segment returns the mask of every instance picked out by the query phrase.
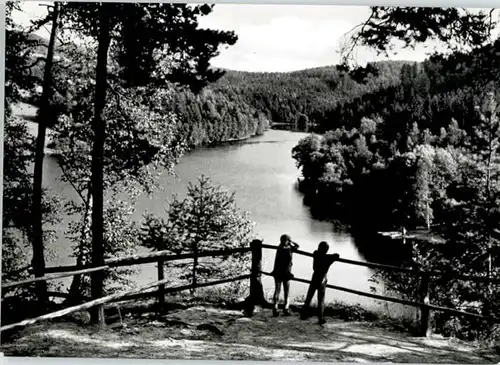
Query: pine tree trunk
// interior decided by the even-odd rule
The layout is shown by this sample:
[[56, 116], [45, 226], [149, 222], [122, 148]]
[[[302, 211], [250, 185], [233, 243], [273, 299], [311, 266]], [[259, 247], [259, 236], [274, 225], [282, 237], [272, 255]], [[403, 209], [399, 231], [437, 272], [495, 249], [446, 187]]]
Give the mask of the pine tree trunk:
[[[491, 170], [494, 151], [493, 148], [493, 141], [494, 137], [491, 129], [492, 121], [490, 116], [489, 131], [489, 142], [487, 164], [487, 171], [486, 192], [487, 216], [486, 227], [488, 234], [488, 242], [487, 246], [488, 252], [488, 269], [487, 274], [489, 279], [491, 278], [492, 267], [491, 246], [491, 233], [493, 229], [491, 225], [491, 206], [492, 208], [491, 199]], [[491, 282], [488, 280], [488, 294], [491, 294], [492, 292]]]
[[491, 242], [491, 237], [488, 246], [488, 252], [489, 250], [488, 257], [488, 294], [491, 295], [493, 294], [492, 284], [490, 280], [491, 280], [492, 274], [492, 258], [491, 251], [492, 247]]
[[[92, 266], [100, 266], [104, 265], [104, 248], [103, 244], [104, 236], [104, 196], [103, 167], [105, 136], [106, 127], [103, 115], [106, 100], [107, 78], [107, 65], [108, 51], [110, 43], [110, 15], [109, 3], [102, 3], [100, 8], [99, 17], [99, 28], [96, 76], [96, 82], [94, 106], [94, 117], [92, 125], [94, 136], [92, 155], [91, 173], [93, 209], [92, 210]], [[97, 299], [104, 296], [104, 272], [100, 271], [92, 274], [91, 286], [92, 298]], [[92, 322], [95, 324], [104, 325], [104, 311], [102, 306], [97, 306], [92, 313]]]
[[198, 248], [197, 244], [194, 244], [193, 247], [193, 253], [194, 257], [193, 260], [192, 279], [193, 289], [192, 287], [191, 293], [194, 294], [196, 290], [195, 286], [197, 285], [197, 280], [196, 273], [198, 266]]
[[428, 201], [426, 204], [427, 206], [426, 217], [426, 221], [427, 229], [430, 230], [430, 209]]
[[[65, 302], [65, 304], [70, 305], [75, 305], [81, 302], [83, 297], [81, 287], [82, 282], [81, 278], [82, 279], [81, 275], [75, 275], [70, 285], [68, 298]], [[83, 262], [80, 256], [77, 259], [76, 265], [79, 266], [83, 265]]]
[[[34, 168], [33, 203], [32, 204], [32, 235], [31, 239], [33, 252], [32, 264], [35, 277], [43, 277], [45, 268], [43, 232], [42, 198], [43, 163], [48, 113], [50, 99], [52, 95], [52, 68], [59, 13], [59, 4], [55, 1], [52, 12], [52, 25], [45, 65], [43, 84], [43, 89], [40, 102], [40, 106], [37, 118], [38, 126], [38, 131], [36, 141]], [[47, 283], [41, 281], [36, 283], [36, 291], [39, 303], [39, 308], [42, 312], [46, 307], [48, 301], [47, 292]]]
[[[92, 209], [92, 198], [89, 185], [87, 200], [85, 203], [85, 210], [83, 220], [83, 224], [81, 232], [80, 243], [80, 251], [77, 257], [76, 266], [82, 266], [86, 263], [83, 256], [82, 249], [86, 243], [90, 240], [91, 236], [90, 232], [91, 228], [91, 218], [90, 220]], [[76, 304], [80, 302], [83, 298], [82, 277], [81, 275], [75, 275], [73, 278], [71, 286], [70, 286], [68, 302]]]

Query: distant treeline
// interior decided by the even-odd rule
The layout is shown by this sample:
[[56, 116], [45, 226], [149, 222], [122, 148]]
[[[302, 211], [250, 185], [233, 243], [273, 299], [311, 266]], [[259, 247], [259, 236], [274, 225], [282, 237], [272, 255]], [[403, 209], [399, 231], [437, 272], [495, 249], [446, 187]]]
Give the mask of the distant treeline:
[[264, 113], [270, 121], [281, 128], [305, 131], [309, 131], [327, 124], [333, 110], [339, 106], [350, 102], [357, 97], [398, 84], [400, 80], [400, 70], [407, 62], [392, 62], [386, 61], [375, 64], [379, 75], [368, 74], [364, 77], [359, 77], [340, 71], [334, 66], [322, 67], [300, 71], [284, 73], [255, 73], [236, 71], [229, 71], [211, 87], [215, 90], [222, 92], [232, 100], [237, 99], [251, 106]]
[[[270, 122], [266, 114], [246, 101], [243, 96], [232, 94], [209, 85], [197, 95], [185, 88], [176, 88], [172, 85], [174, 95], [169, 111], [174, 111], [181, 124], [180, 131], [190, 148], [201, 146], [209, 146], [228, 141], [238, 140], [261, 134], [270, 127]], [[54, 75], [54, 94], [51, 100], [51, 121], [55, 123], [60, 115], [68, 112], [71, 106], [71, 95], [68, 95], [67, 82], [70, 78], [71, 72], [81, 72], [82, 66], [78, 65], [59, 67], [57, 61], [70, 53], [72, 58], [75, 54], [81, 54], [82, 59], [91, 57], [84, 48], [74, 46], [69, 49], [65, 48], [58, 49], [55, 67], [57, 71]], [[38, 60], [37, 64], [30, 70], [34, 83], [39, 88], [34, 88], [24, 97], [25, 101], [38, 106], [40, 93], [39, 89], [43, 79], [44, 60]], [[46, 41], [35, 35], [31, 35], [34, 41], [46, 43]], [[39, 46], [39, 54], [45, 52], [45, 47]]]
[[236, 98], [232, 99], [226, 94], [206, 88], [200, 95], [195, 95], [191, 92], [187, 91], [180, 92], [176, 94], [173, 100], [172, 107], [181, 121], [181, 131], [187, 142], [190, 147], [205, 146], [215, 145], [222, 142], [238, 140], [248, 138], [252, 136], [263, 134], [269, 127], [269, 121], [264, 114], [258, 111], [243, 101]]
[[328, 218], [337, 217], [362, 226], [364, 230], [397, 229], [402, 226], [412, 228], [431, 225], [446, 226], [449, 222], [456, 202], [472, 198], [479, 187], [466, 184], [481, 184], [471, 179], [485, 169], [496, 172], [495, 158], [482, 160], [496, 141], [497, 126], [490, 110], [497, 108], [496, 86], [488, 83], [479, 93], [475, 79], [469, 76], [474, 65], [464, 66], [463, 55], [455, 55], [449, 58], [435, 57], [421, 63], [393, 64], [391, 75], [398, 71], [396, 82], [390, 83], [383, 73], [391, 70], [390, 63], [380, 70], [378, 79], [387, 81], [378, 87], [368, 86], [372, 91], [337, 103], [334, 107], [324, 113], [324, 119], [318, 120], [316, 131], [322, 132], [303, 139], [293, 150], [293, 156], [304, 175], [301, 187], [315, 213]]

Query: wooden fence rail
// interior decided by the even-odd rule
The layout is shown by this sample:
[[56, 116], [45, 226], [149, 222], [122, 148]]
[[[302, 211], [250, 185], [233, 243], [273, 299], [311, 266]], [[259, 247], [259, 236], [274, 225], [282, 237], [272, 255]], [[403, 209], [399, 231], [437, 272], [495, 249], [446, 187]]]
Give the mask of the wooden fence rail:
[[[328, 288], [380, 300], [397, 303], [420, 308], [421, 313], [420, 320], [420, 335], [428, 337], [431, 335], [432, 314], [431, 310], [444, 312], [454, 315], [465, 316], [483, 319], [485, 320], [494, 318], [474, 313], [451, 308], [443, 307], [430, 304], [429, 291], [429, 285], [431, 277], [451, 278], [459, 280], [484, 281], [492, 283], [500, 283], [500, 278], [491, 279], [483, 276], [478, 276], [430, 271], [419, 270], [394, 266], [352, 260], [340, 258], [335, 262], [367, 267], [375, 269], [401, 272], [421, 277], [421, 281], [419, 290], [420, 294], [420, 302], [412, 301], [364, 292], [356, 290], [333, 285], [327, 285]], [[309, 257], [314, 257], [311, 253], [299, 250], [294, 253]], [[262, 244], [262, 248], [277, 250], [278, 246]], [[299, 278], [295, 278], [291, 280], [309, 284], [310, 281]], [[262, 274], [271, 276], [271, 274], [263, 271]]]
[[[141, 287], [140, 288], [110, 295], [44, 315], [5, 326], [0, 328], [0, 332], [19, 327], [23, 327], [44, 320], [52, 319], [64, 316], [74, 312], [88, 309], [108, 303], [155, 295], [157, 295], [160, 310], [163, 307], [165, 294], [198, 288], [213, 286], [241, 280], [250, 279], [250, 274], [193, 285], [193, 284], [168, 288], [164, 288], [171, 280], [170, 278], [164, 279], [163, 266], [164, 262], [179, 260], [193, 259], [196, 256], [192, 253], [173, 255], [167, 251], [158, 251], [145, 254], [114, 258], [109, 259], [105, 261], [106, 265], [98, 267], [80, 266], [70, 266], [50, 268], [46, 271], [59, 274], [23, 280], [22, 281], [2, 283], [2, 289], [17, 287], [34, 283], [35, 282], [53, 280], [83, 274], [107, 270], [113, 267], [128, 266], [156, 262], [158, 262], [158, 281]], [[196, 258], [222, 256], [229, 256], [238, 253], [244, 253], [252, 251], [252, 247], [244, 247], [235, 249], [206, 251], [197, 253]], [[67, 297], [67, 293], [58, 293], [50, 292], [51, 296]], [[148, 291], [156, 286], [158, 290]]]
[[[110, 295], [37, 317], [1, 327], [0, 332], [29, 325], [44, 320], [48, 320], [109, 303], [133, 300], [157, 295], [159, 309], [163, 308], [165, 301], [165, 294], [203, 287], [207, 287], [236, 281], [250, 279], [250, 295], [246, 300], [245, 313], [251, 317], [256, 306], [268, 306], [269, 304], [265, 298], [262, 282], [261, 275], [272, 275], [262, 270], [262, 249], [269, 249], [277, 250], [277, 246], [264, 244], [259, 240], [254, 240], [249, 247], [226, 250], [207, 251], [198, 253], [196, 257], [200, 258], [204, 257], [229, 256], [234, 254], [252, 252], [252, 264], [250, 274], [198, 284], [194, 284], [165, 288], [172, 279], [164, 277], [163, 265], [168, 261], [193, 259], [195, 255], [191, 253], [174, 255], [167, 251], [160, 251], [137, 255], [107, 259], [104, 266], [96, 267], [88, 266], [64, 266], [47, 268], [45, 273], [60, 273], [58, 274], [12, 282], [2, 283], [3, 289], [26, 285], [39, 281], [45, 281], [105, 270], [115, 267], [130, 266], [158, 262], [158, 280], [136, 289]], [[432, 271], [427, 271], [339, 258], [336, 262], [352, 265], [368, 267], [374, 269], [402, 272], [420, 277], [421, 281], [419, 290], [420, 294], [419, 302], [370, 293], [333, 285], [326, 285], [330, 289], [337, 290], [371, 298], [421, 308], [421, 336], [429, 336], [431, 332], [431, 311], [439, 311], [456, 315], [473, 317], [483, 319], [494, 319], [474, 313], [434, 305], [430, 304], [429, 291], [430, 277], [451, 277], [462, 280], [487, 281], [494, 283], [500, 283], [498, 278], [490, 279], [482, 276], [462, 275]], [[313, 253], [297, 250], [297, 254], [313, 258]], [[294, 281], [310, 284], [309, 280], [294, 277]], [[54, 296], [68, 296], [64, 293], [50, 293]]]
[[389, 265], [380, 264], [368, 262], [363, 262], [342, 258], [340, 258], [336, 261], [343, 263], [360, 266], [368, 267], [374, 269], [402, 272], [418, 276], [424, 277], [424, 276], [445, 278], [447, 279], [464, 280], [464, 281], [468, 280], [478, 282], [488, 282], [498, 284], [500, 284], [500, 278], [496, 278], [484, 276], [463, 274], [453, 272], [431, 271], [418, 270], [409, 268], [400, 267]]
[[2, 283], [1, 288], [4, 289], [20, 286], [26, 285], [41, 281], [49, 281], [59, 279], [76, 275], [90, 273], [99, 271], [108, 270], [110, 266], [102, 266], [93, 268], [81, 269], [82, 270], [71, 271], [55, 275], [52, 275], [34, 278], [24, 280], [15, 282], [10, 282]]
[[[6, 282], [1, 285], [2, 289], [31, 284], [40, 281], [47, 281], [59, 279], [76, 275], [101, 271], [109, 270], [110, 268], [136, 265], [148, 263], [159, 262], [159, 268], [165, 262], [179, 260], [191, 259], [195, 256], [192, 254], [185, 254], [173, 255], [168, 251], [160, 251], [141, 255], [135, 255], [126, 257], [116, 258], [105, 260], [105, 266], [95, 267], [89, 265], [85, 266], [65, 266], [46, 268], [46, 273], [62, 273], [57, 275], [47, 275], [43, 277], [33, 278], [15, 282]], [[237, 253], [251, 252], [251, 248], [238, 248], [239, 249], [209, 251], [201, 252], [197, 255], [198, 258], [231, 255]]]
[[[105, 259], [104, 263], [111, 268], [137, 265], [151, 263], [155, 263], [159, 261], [165, 262], [189, 259], [193, 258], [194, 254], [190, 253], [173, 255], [170, 251], [157, 251], [145, 254], [140, 254], [124, 257], [113, 258]], [[247, 247], [234, 249], [206, 251], [198, 253], [197, 256], [199, 258], [221, 256], [228, 256], [237, 253], [243, 253], [250, 252], [251, 248]], [[64, 272], [87, 269], [92, 267], [91, 265], [81, 266], [75, 266], [67, 266], [49, 267], [45, 269], [45, 273], [53, 273]]]
[[[468, 316], [485, 319], [487, 319], [487, 317], [474, 313], [462, 311], [454, 309], [427, 304], [420, 302], [407, 300], [403, 299], [380, 295], [372, 293], [365, 292], [343, 287], [327, 284], [326, 287], [332, 289], [375, 299], [380, 300], [401, 304], [420, 308], [423, 307], [428, 307], [429, 309], [433, 309], [438, 310], [452, 314]], [[303, 282], [301, 283], [309, 284], [312, 282], [306, 279], [293, 277], [292, 281]], [[271, 273], [265, 272], [261, 273], [268, 276], [272, 276]]]
[[[16, 323], [0, 327], [0, 332], [2, 332], [16, 328], [23, 327], [45, 320], [49, 320], [62, 317], [72, 313], [88, 309], [108, 303], [120, 301], [129, 296], [137, 295], [143, 293], [147, 290], [166, 283], [171, 279], [163, 279], [143, 286], [137, 289], [131, 290], [109, 295], [104, 297], [57, 311], [34, 318], [29, 319]], [[180, 286], [166, 289], [166, 291], [171, 293], [183, 291], [189, 289], [213, 286], [240, 280], [248, 279], [251, 275], [243, 275], [237, 277], [219, 280], [205, 283], [201, 283], [194, 286], [192, 285]]]
[[[418, 270], [411, 268], [406, 268], [397, 266], [352, 260], [339, 257], [338, 262], [352, 265], [368, 267], [368, 268], [406, 273], [417, 276], [424, 276], [437, 277], [461, 280], [469, 280], [477, 282], [488, 282], [498, 284], [500, 284], [500, 278], [497, 278], [485, 276], [461, 274], [453, 272], [431, 271]], [[298, 250], [294, 253], [304, 256], [313, 257], [313, 254], [305, 251]], [[265, 244], [262, 244], [262, 248], [276, 250], [277, 246]]]
[[[179, 286], [173, 287], [169, 287], [164, 289], [164, 294], [170, 294], [182, 291], [201, 288], [206, 287], [215, 286], [237, 281], [245, 280], [250, 278], [250, 274], [224, 279], [209, 282], [205, 283], [198, 283], [195, 285], [190, 284]], [[110, 303], [137, 300], [146, 298], [156, 296], [158, 295], [158, 291], [154, 290], [144, 291], [140, 293], [132, 293], [121, 298], [111, 300]]]

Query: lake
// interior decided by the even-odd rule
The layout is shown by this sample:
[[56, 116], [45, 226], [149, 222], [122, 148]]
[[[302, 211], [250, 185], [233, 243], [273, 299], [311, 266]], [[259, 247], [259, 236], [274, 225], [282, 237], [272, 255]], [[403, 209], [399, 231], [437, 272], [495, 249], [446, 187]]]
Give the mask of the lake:
[[[139, 199], [135, 207], [134, 219], [140, 220], [145, 211], [163, 215], [165, 205], [175, 192], [182, 197], [186, 193], [188, 181], [195, 182], [198, 177], [203, 174], [210, 177], [212, 181], [236, 193], [235, 197], [239, 208], [250, 213], [256, 224], [255, 230], [256, 236], [263, 239], [265, 243], [277, 245], [282, 234], [286, 233], [306, 251], [313, 252], [320, 241], [325, 240], [330, 244], [330, 253], [337, 252], [341, 257], [354, 260], [365, 261], [352, 236], [346, 233], [335, 233], [331, 223], [315, 220], [307, 207], [303, 203], [303, 196], [296, 188], [296, 183], [300, 173], [291, 157], [291, 149], [307, 134], [287, 131], [271, 130], [264, 135], [236, 144], [210, 148], [199, 148], [183, 157], [176, 169], [177, 177], [165, 174], [161, 176], [161, 184], [166, 188], [152, 197], [144, 196]], [[330, 269], [328, 280], [331, 284], [363, 291], [370, 291], [372, 270], [365, 268], [336, 262]], [[54, 159], [49, 156], [45, 158], [44, 184], [56, 193], [68, 198], [75, 198], [76, 195], [70, 186], [60, 181], [60, 171]], [[329, 289], [327, 293], [327, 301], [342, 301], [348, 303], [359, 303], [364, 307], [375, 309], [379, 307], [379, 303], [371, 299]], [[64, 238], [59, 238], [52, 248], [56, 255], [48, 260], [48, 265], [65, 265], [74, 264], [75, 260], [70, 257], [71, 247]], [[293, 271], [296, 277], [309, 279], [312, 273], [312, 258], [294, 255]], [[135, 279], [138, 285], [157, 280], [155, 264], [141, 266], [140, 272]], [[307, 288], [304, 283], [291, 282], [291, 297], [304, 296]], [[264, 250], [264, 271], [271, 271], [275, 250]], [[263, 277], [263, 284], [269, 299], [272, 294], [274, 283], [271, 277]], [[62, 233], [67, 226], [69, 220], [67, 217], [57, 229]]]

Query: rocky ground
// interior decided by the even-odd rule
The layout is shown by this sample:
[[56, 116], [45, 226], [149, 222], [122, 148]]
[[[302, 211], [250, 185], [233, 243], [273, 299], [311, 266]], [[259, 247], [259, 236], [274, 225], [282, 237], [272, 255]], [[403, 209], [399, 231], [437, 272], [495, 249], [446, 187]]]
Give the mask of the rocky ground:
[[174, 310], [163, 316], [149, 314], [125, 315], [123, 322], [99, 331], [91, 326], [84, 326], [69, 322], [43, 323], [31, 326], [16, 335], [15, 339], [2, 345], [1, 350], [7, 356], [105, 357], [222, 360], [276, 360], [299, 361], [370, 362], [466, 363], [500, 363], [500, 357], [492, 351], [483, 350], [471, 344], [435, 337], [428, 339], [412, 337], [406, 333], [383, 329], [370, 322], [349, 322], [330, 318], [327, 324], [321, 327], [314, 318], [302, 322], [296, 312], [289, 317], [272, 317], [271, 310], [265, 309], [258, 312], [251, 318], [244, 317], [240, 311], [222, 309], [206, 306], [196, 306], [191, 308]]

